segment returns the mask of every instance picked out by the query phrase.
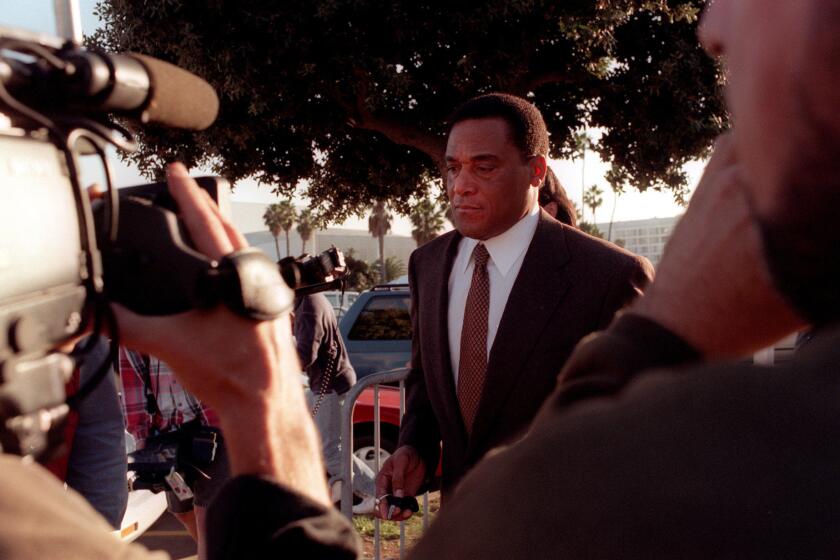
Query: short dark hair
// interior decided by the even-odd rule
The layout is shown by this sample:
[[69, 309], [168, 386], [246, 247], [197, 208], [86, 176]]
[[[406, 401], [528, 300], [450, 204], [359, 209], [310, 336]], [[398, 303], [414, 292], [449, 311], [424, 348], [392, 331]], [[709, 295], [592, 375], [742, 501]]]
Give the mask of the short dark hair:
[[572, 227], [577, 227], [576, 209], [559, 180], [551, 169], [547, 167], [546, 176], [543, 184], [540, 188], [538, 197], [539, 205], [543, 207], [552, 202], [556, 203], [558, 208], [555, 218], [559, 221]]
[[458, 123], [466, 120], [492, 118], [501, 118], [508, 124], [511, 134], [510, 140], [520, 151], [523, 157], [538, 155], [548, 156], [549, 143], [547, 129], [543, 118], [539, 110], [531, 103], [524, 99], [513, 95], [501, 93], [491, 93], [472, 98], [461, 105], [455, 110], [449, 119], [448, 133]]

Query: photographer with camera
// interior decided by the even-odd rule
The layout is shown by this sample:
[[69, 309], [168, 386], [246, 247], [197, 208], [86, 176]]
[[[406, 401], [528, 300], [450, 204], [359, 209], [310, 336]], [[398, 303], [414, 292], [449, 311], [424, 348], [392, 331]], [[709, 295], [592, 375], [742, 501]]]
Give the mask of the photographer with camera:
[[[175, 449], [173, 461], [162, 461], [165, 467], [177, 469], [163, 480], [153, 471], [142, 468], [136, 462], [129, 464], [133, 471], [132, 487], [139, 489], [164, 489], [167, 500], [167, 509], [182, 523], [196, 543], [199, 559], [206, 558], [206, 533], [205, 524], [206, 508], [229, 476], [229, 468], [224, 442], [217, 427], [219, 421], [216, 413], [183, 388], [167, 364], [155, 357], [121, 347], [119, 358], [119, 366], [127, 431], [133, 436], [138, 449], [153, 453], [158, 444]], [[203, 437], [208, 439], [209, 449], [201, 456], [196, 441]], [[141, 453], [132, 453], [134, 461], [141, 460]]]
[[[322, 469], [318, 437], [299, 382], [299, 368], [287, 314], [273, 320], [257, 321], [240, 316], [223, 306], [164, 317], [141, 316], [115, 304], [114, 309], [124, 344], [159, 357], [171, 366], [186, 389], [217, 411], [227, 442], [232, 478], [208, 510], [208, 558], [254, 558], [293, 552], [354, 558], [358, 540], [349, 523], [330, 506]], [[0, 550], [4, 557], [19, 559], [63, 558], [72, 560], [96, 558], [161, 559], [167, 556], [115, 541], [108, 533], [108, 525], [80, 497], [66, 491], [46, 471], [19, 457], [3, 453], [0, 458]], [[169, 187], [180, 208], [182, 218], [198, 251], [216, 260], [248, 246], [242, 235], [225, 219], [179, 163], [169, 166]], [[328, 526], [342, 529], [330, 531], [325, 543], [311, 540], [306, 527], [295, 527], [294, 521], [301, 513], [321, 515]], [[284, 527], [282, 548], [275, 534], [276, 527]], [[271, 524], [254, 523], [256, 519], [272, 520]]]
[[[345, 394], [356, 382], [356, 373], [351, 364], [337, 324], [335, 314], [329, 302], [322, 293], [296, 295], [294, 311], [293, 327], [297, 350], [302, 367], [308, 378], [307, 400], [322, 440], [323, 454], [327, 473], [331, 480], [331, 501], [335, 502], [340, 499], [340, 485], [332, 479], [341, 473], [341, 414]], [[353, 482], [354, 494], [363, 500], [353, 507], [353, 512], [359, 514], [373, 513], [375, 484], [373, 470], [353, 454]]]
[[[304, 398], [289, 317], [294, 298], [274, 262], [258, 250], [249, 249], [244, 238], [222, 215], [212, 197], [221, 180], [192, 180], [182, 164], [168, 166], [168, 184], [145, 185], [129, 193], [117, 193], [105, 156], [110, 145], [130, 152], [137, 147], [129, 130], [108, 120], [109, 115], [201, 131], [214, 122], [219, 100], [208, 83], [168, 63], [140, 55], [108, 54], [84, 50], [75, 42], [19, 30], [0, 28], [0, 331], [0, 533], [0, 557], [20, 559], [164, 558], [113, 539], [108, 525], [89, 504], [33, 461], [48, 460], [60, 441], [69, 411], [84, 403], [107, 374], [112, 360], [102, 360], [89, 380], [68, 398], [65, 387], [77, 366], [92, 354], [92, 344], [84, 342], [71, 354], [72, 343], [89, 333], [107, 335], [112, 341], [112, 358], [119, 344], [156, 357], [171, 367], [185, 388], [218, 413], [227, 441], [232, 476], [208, 511], [208, 558], [246, 558], [291, 551], [354, 557], [358, 541], [348, 522], [329, 504], [317, 433]], [[80, 155], [97, 155], [104, 167], [106, 192], [101, 200], [91, 201], [80, 183]], [[299, 517], [299, 509], [324, 516], [324, 524], [342, 528], [330, 531], [328, 543], [315, 544], [288, 524]], [[280, 544], [276, 528], [285, 527]]]

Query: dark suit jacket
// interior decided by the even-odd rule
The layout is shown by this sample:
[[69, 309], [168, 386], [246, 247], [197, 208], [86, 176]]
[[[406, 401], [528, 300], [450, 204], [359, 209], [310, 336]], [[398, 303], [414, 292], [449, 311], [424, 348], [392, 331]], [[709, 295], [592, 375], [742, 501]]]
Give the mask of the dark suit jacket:
[[586, 335], [607, 325], [617, 311], [639, 294], [654, 273], [649, 262], [613, 245], [563, 225], [541, 211], [537, 228], [507, 302], [489, 358], [485, 383], [471, 436], [467, 435], [458, 404], [450, 361], [447, 321], [448, 305], [448, 278], [462, 236], [456, 231], [444, 235], [415, 250], [409, 262], [409, 280], [411, 287], [413, 336], [411, 370], [407, 383], [407, 404], [400, 435], [400, 445], [411, 445], [418, 450], [426, 463], [428, 473], [434, 473], [443, 441], [443, 488], [446, 492], [490, 449], [513, 439], [526, 428], [545, 399], [555, 388], [557, 375], [577, 342]]
[[[739, 364], [715, 363], [690, 367], [698, 355], [661, 327], [627, 313], [608, 330], [581, 343], [565, 368], [565, 382], [547, 400], [523, 440], [484, 459], [467, 477], [409, 555], [415, 559], [681, 559], [840, 559], [840, 444], [840, 325], [836, 325], [784, 365], [771, 368]], [[208, 512], [210, 558], [272, 558], [287, 555], [314, 558], [355, 558], [362, 553], [349, 522], [331, 507], [315, 504], [264, 478], [240, 477], [230, 482]], [[38, 505], [52, 502], [41, 498], [42, 485], [11, 495], [2, 484], [10, 469], [4, 464], [0, 487], [12, 508], [22, 499]], [[60, 530], [70, 517], [54, 520], [42, 515], [36, 519]], [[31, 548], [32, 537], [18, 544]]]

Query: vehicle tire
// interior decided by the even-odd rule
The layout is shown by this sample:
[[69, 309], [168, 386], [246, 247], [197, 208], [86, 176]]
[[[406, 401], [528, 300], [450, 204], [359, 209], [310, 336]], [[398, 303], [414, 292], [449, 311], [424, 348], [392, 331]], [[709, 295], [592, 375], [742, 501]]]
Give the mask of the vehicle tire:
[[[375, 457], [374, 438], [372, 430], [359, 433], [354, 435], [354, 443], [353, 454], [364, 462], [375, 472]], [[380, 441], [380, 468], [384, 461], [397, 449], [397, 439], [386, 430], [382, 430]]]

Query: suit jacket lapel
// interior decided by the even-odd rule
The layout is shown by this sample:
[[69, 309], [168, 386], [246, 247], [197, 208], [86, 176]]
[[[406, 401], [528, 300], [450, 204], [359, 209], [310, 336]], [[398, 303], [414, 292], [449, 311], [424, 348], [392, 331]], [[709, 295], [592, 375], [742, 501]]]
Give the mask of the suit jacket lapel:
[[562, 232], [562, 226], [541, 211], [539, 223], [507, 302], [489, 357], [486, 378], [470, 441], [470, 448], [481, 441], [483, 433], [491, 426], [493, 418], [505, 403], [542, 330], [553, 315], [569, 286], [569, 281], [562, 271], [570, 257]]

